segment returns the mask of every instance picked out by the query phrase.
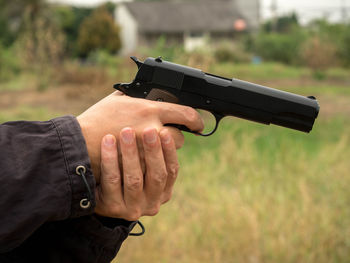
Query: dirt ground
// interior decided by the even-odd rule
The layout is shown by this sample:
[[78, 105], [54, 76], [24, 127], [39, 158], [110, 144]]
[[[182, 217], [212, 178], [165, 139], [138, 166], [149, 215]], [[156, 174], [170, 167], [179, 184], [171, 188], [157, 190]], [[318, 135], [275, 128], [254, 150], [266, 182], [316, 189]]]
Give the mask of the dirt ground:
[[114, 91], [112, 87], [97, 91], [88, 86], [62, 86], [48, 89], [44, 91], [31, 90], [11, 91], [0, 91], [0, 110], [8, 110], [23, 106], [30, 107], [36, 107], [45, 108], [53, 112], [58, 112], [64, 114], [76, 114], [84, 110], [98, 101], [105, 96]]

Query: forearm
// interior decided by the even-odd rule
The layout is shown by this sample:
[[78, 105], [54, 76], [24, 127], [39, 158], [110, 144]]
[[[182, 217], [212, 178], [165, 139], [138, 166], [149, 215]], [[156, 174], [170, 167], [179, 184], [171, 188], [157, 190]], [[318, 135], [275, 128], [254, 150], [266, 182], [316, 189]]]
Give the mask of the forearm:
[[87, 190], [82, 180], [76, 173], [76, 167], [82, 164], [86, 169], [86, 177], [91, 188], [94, 189], [95, 183], [91, 170], [84, 140], [79, 126], [74, 117], [67, 116], [44, 122], [11, 122], [0, 125], [0, 165], [2, 172], [0, 178], [0, 191], [2, 195], [0, 202], [0, 209], [2, 213], [0, 221], [0, 252], [9, 251], [20, 244], [45, 222], [59, 220], [91, 214], [94, 209], [94, 197], [89, 208], [80, 208], [80, 201], [86, 197]]

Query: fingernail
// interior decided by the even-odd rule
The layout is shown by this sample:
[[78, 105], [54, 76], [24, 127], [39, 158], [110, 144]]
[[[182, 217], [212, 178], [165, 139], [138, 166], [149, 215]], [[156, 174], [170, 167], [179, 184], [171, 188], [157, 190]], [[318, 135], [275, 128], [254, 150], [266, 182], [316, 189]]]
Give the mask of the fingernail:
[[144, 139], [146, 143], [151, 144], [156, 142], [157, 138], [157, 130], [154, 128], [146, 128], [144, 131]]
[[121, 132], [121, 137], [124, 143], [128, 144], [132, 144], [134, 140], [134, 133], [132, 129], [130, 128], [124, 128]]
[[109, 134], [105, 136], [104, 139], [104, 144], [107, 146], [114, 146], [115, 144], [115, 137], [113, 135]]
[[168, 131], [169, 130], [162, 130], [160, 133], [162, 143], [167, 144], [169, 144], [171, 140], [171, 137]]

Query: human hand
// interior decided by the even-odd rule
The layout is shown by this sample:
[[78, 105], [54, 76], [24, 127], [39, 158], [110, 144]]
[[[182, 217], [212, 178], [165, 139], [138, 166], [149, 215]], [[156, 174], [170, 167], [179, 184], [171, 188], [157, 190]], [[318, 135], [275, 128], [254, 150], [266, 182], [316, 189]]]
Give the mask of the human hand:
[[137, 144], [135, 131], [130, 128], [124, 128], [120, 133], [119, 140], [122, 159], [122, 169], [120, 169], [118, 162], [118, 156], [116, 138], [112, 135], [108, 135], [104, 136], [101, 144], [101, 173], [100, 184], [96, 189], [96, 205], [95, 212], [99, 215], [108, 217], [121, 218], [131, 221], [137, 221], [139, 217], [147, 215], [152, 216], [158, 213], [160, 205], [168, 201], [171, 197], [172, 191], [178, 172], [179, 167], [177, 157], [175, 143], [168, 129], [163, 129], [158, 133], [155, 128], [144, 128], [142, 135], [142, 142], [145, 154], [146, 172], [144, 177], [141, 167]]
[[[199, 131], [203, 130], [204, 124], [198, 112], [192, 108], [180, 105], [134, 98], [127, 96], [120, 92], [115, 92], [94, 105], [77, 117], [77, 119], [81, 127], [83, 135], [85, 139], [93, 173], [98, 184], [100, 180], [100, 147], [102, 138], [107, 134], [112, 134], [118, 138], [120, 131], [125, 127], [130, 127], [135, 131], [137, 140], [140, 146], [139, 152], [141, 159], [143, 158], [142, 141], [142, 131], [147, 127], [154, 127], [159, 131], [162, 129], [164, 124], [169, 123], [185, 125], [190, 129], [194, 131]], [[167, 127], [175, 142], [176, 148], [180, 148], [183, 144], [184, 138], [182, 134], [178, 129], [171, 127]]]

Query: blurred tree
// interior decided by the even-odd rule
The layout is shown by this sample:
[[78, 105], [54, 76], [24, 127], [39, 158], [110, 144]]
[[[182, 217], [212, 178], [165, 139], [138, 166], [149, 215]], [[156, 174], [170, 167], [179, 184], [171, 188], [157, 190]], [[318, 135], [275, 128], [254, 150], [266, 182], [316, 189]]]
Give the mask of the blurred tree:
[[1, 32], [6, 32], [7, 36], [5, 39], [4, 44], [11, 45], [16, 41], [24, 60], [31, 64], [34, 62], [43, 63], [43, 62], [52, 61], [56, 62], [62, 53], [62, 44], [64, 37], [57, 26], [57, 24], [53, 17], [49, 6], [45, 0], [14, 0], [8, 1], [4, 0], [0, 0], [1, 10], [1, 17], [5, 18], [5, 30]]
[[338, 64], [337, 51], [336, 45], [329, 40], [323, 39], [319, 35], [315, 35], [307, 40], [304, 44], [302, 50], [302, 57], [305, 64], [313, 70], [314, 76], [315, 78], [322, 79], [325, 77], [324, 71], [329, 68], [336, 66]]
[[85, 19], [81, 25], [79, 32], [78, 41], [78, 47], [79, 53], [82, 57], [86, 57], [90, 52], [100, 49], [103, 49], [111, 53], [116, 53], [121, 47], [121, 42], [119, 34], [120, 30], [113, 19], [113, 18], [105, 7], [100, 7], [94, 11], [91, 15]]
[[29, 0], [22, 16], [23, 24], [18, 40], [18, 44], [21, 48], [25, 61], [30, 64], [35, 63], [39, 65], [43, 65], [48, 63], [57, 64], [62, 58], [64, 51], [65, 36], [59, 27], [57, 22], [54, 18], [52, 11], [45, 1], [41, 0]]
[[336, 49], [336, 55], [339, 61], [341, 61], [344, 66], [350, 66], [350, 24], [334, 23], [330, 23], [324, 19], [316, 19], [318, 20], [311, 21], [308, 27], [311, 35], [313, 36], [318, 35], [324, 42], [331, 43]]
[[343, 42], [340, 53], [340, 55], [343, 61], [346, 66], [350, 66], [350, 23], [349, 26], [348, 24], [344, 33], [344, 37]]
[[113, 18], [114, 17], [114, 13], [116, 6], [113, 2], [108, 2], [104, 3], [101, 7], [106, 9], [110, 14]]
[[254, 53], [269, 61], [275, 61], [284, 63], [289, 64], [300, 64], [300, 52], [302, 45], [307, 37], [307, 36], [303, 30], [295, 30], [288, 34], [274, 33], [261, 33], [257, 35], [254, 41], [253, 48]]
[[298, 19], [297, 14], [293, 12], [292, 14], [278, 17], [276, 21], [268, 20], [270, 21], [265, 22], [262, 26], [264, 32], [272, 32], [287, 33], [295, 29], [295, 28], [300, 26], [299, 23]]
[[4, 46], [8, 46], [12, 45], [16, 38], [20, 30], [22, 23], [22, 15], [24, 11], [27, 7], [27, 1], [21, 0], [16, 0], [10, 1], [4, 0], [0, 0], [0, 29], [1, 27], [0, 34], [0, 40]]
[[78, 54], [77, 41], [80, 27], [83, 20], [91, 14], [93, 10], [92, 8], [87, 8], [75, 7], [63, 5], [58, 5], [53, 7], [53, 10], [57, 19], [59, 25], [62, 30], [66, 36], [66, 51], [68, 55], [73, 56], [77, 56]]

